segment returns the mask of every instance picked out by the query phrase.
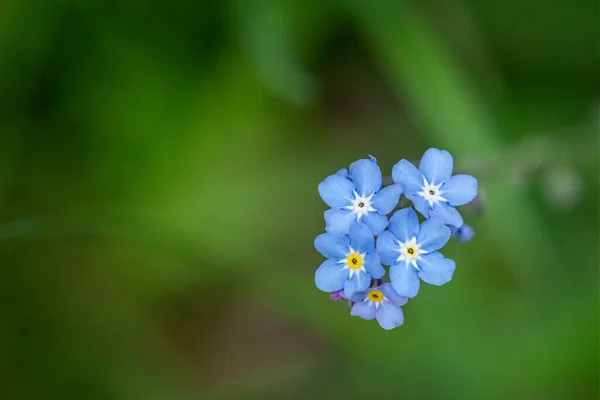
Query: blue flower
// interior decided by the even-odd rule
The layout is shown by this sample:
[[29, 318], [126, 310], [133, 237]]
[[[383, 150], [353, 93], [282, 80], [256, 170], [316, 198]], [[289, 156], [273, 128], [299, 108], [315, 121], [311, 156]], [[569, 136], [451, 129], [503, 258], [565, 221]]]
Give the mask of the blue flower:
[[324, 215], [326, 222], [326, 231], [330, 233], [347, 234], [352, 224], [356, 221], [365, 223], [376, 237], [389, 225], [386, 215], [392, 211], [397, 204], [402, 191], [402, 185], [394, 184], [381, 189], [382, 181], [381, 172], [375, 161], [367, 159], [361, 159], [350, 165], [349, 174], [343, 169], [325, 179], [318, 187], [319, 194], [331, 209], [327, 210]]
[[372, 278], [378, 279], [384, 275], [385, 271], [374, 247], [375, 241], [370, 229], [364, 223], [354, 223], [351, 227], [347, 236], [339, 234], [325, 233], [318, 236], [315, 240], [315, 248], [328, 259], [317, 270], [315, 276], [315, 285], [321, 290], [327, 292], [333, 292], [344, 289], [344, 296], [348, 298], [358, 291], [362, 291], [368, 288]]
[[404, 321], [403, 313], [400, 307], [407, 303], [408, 298], [397, 294], [390, 283], [385, 283], [376, 288], [372, 288], [365, 291], [355, 293], [350, 299], [356, 303], [352, 306], [351, 313], [352, 316], [357, 316], [366, 320], [371, 320], [376, 318], [380, 326], [387, 330], [395, 328], [402, 325]]
[[453, 226], [450, 226], [451, 232], [453, 237], [457, 239], [462, 243], [468, 242], [469, 241], [474, 237], [475, 233], [474, 229], [469, 225], [468, 224], [464, 224], [459, 228], [457, 228]]
[[400, 161], [393, 167], [392, 176], [394, 182], [402, 185], [407, 198], [413, 202], [415, 209], [427, 218], [436, 216], [442, 218], [445, 224], [455, 226], [459, 229], [463, 224], [463, 220], [460, 214], [454, 207], [463, 205], [473, 200], [477, 194], [478, 184], [476, 179], [469, 175], [452, 175], [453, 165], [453, 157], [446, 151], [431, 148], [425, 152], [420, 162], [418, 170], [412, 163], [404, 159]]
[[396, 212], [390, 219], [389, 228], [377, 238], [377, 250], [383, 264], [390, 265], [390, 276], [391, 284], [398, 294], [411, 298], [417, 295], [420, 284], [420, 279], [427, 283], [438, 286], [450, 281], [455, 269], [455, 263], [437, 251], [447, 243], [451, 236], [451, 232], [442, 219], [437, 217], [433, 217], [420, 224], [416, 212], [411, 208], [404, 208]]

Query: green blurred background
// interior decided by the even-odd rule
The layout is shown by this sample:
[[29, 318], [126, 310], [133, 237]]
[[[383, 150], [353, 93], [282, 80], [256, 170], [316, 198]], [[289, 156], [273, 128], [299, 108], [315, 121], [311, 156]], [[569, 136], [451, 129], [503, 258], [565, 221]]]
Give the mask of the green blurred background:
[[[597, 1], [513, 1], [222, 0], [171, 2], [157, 0], [85, 1], [1, 0], [0, 17], [0, 399], [123, 399], [127, 400], [232, 399], [598, 399], [599, 46]], [[458, 263], [453, 282], [442, 287], [423, 286], [420, 295], [405, 306], [405, 325], [388, 333], [373, 323], [350, 317], [348, 309], [314, 288], [314, 272], [323, 259], [313, 248], [314, 237], [323, 231], [325, 207], [316, 190], [319, 181], [358, 158], [375, 155], [386, 175], [401, 157], [416, 161], [427, 147], [447, 148], [456, 157], [455, 170], [479, 177], [482, 203], [462, 213], [478, 234], [469, 244], [450, 243], [443, 252]]]

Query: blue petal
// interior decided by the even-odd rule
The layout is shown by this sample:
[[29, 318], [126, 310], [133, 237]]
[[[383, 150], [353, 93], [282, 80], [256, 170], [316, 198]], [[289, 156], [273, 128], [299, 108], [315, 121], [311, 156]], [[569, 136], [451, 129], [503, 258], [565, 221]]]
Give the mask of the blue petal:
[[399, 247], [396, 242], [396, 237], [389, 230], [383, 232], [377, 239], [377, 251], [379, 256], [382, 263], [386, 265], [390, 265], [396, 261], [399, 256]]
[[330, 233], [335, 233], [344, 235], [347, 234], [351, 226], [356, 220], [355, 214], [348, 210], [330, 209], [324, 212], [326, 224], [325, 230]]
[[379, 279], [385, 274], [385, 270], [381, 264], [379, 257], [376, 251], [373, 250], [366, 255], [364, 260], [364, 264], [366, 271], [370, 274], [372, 278]]
[[349, 249], [349, 241], [348, 237], [344, 235], [336, 234], [325, 233], [316, 237], [314, 244], [316, 249], [324, 256], [328, 258], [339, 260], [345, 258], [346, 255]]
[[376, 164], [378, 163], [376, 157], [375, 157], [371, 155], [369, 155], [369, 159]]
[[325, 292], [331, 292], [339, 290], [343, 288], [345, 282], [349, 275], [348, 271], [343, 269], [343, 265], [338, 263], [334, 260], [325, 260], [316, 271], [315, 276], [315, 283], [317, 288]]
[[431, 218], [435, 217], [439, 217], [443, 220], [445, 224], [455, 226], [459, 229], [463, 224], [463, 220], [459, 212], [453, 207], [446, 203], [439, 202], [433, 206], [429, 213]]
[[398, 307], [405, 305], [409, 299], [407, 297], [401, 296], [395, 291], [390, 283], [383, 283], [379, 288], [385, 297], [394, 305]]
[[402, 192], [402, 186], [399, 184], [392, 184], [382, 189], [373, 197], [372, 206], [381, 214], [387, 215], [397, 206], [400, 196]]
[[416, 210], [424, 216], [424, 217], [429, 218], [429, 214], [431, 208], [427, 200], [426, 200], [421, 196], [417, 194], [406, 194], [406, 197], [413, 202], [413, 205]]
[[394, 182], [402, 185], [405, 194], [408, 193], [414, 193], [419, 192], [422, 188], [424, 181], [422, 173], [411, 163], [409, 161], [402, 159], [392, 168], [392, 177]]
[[370, 160], [362, 159], [351, 164], [349, 169], [350, 175], [356, 187], [358, 194], [364, 196], [369, 196], [380, 189], [382, 182], [382, 177], [381, 172], [377, 164]]
[[454, 176], [440, 188], [442, 196], [447, 199], [450, 205], [455, 206], [460, 206], [469, 203], [476, 197], [478, 189], [478, 182], [473, 176], [460, 174]]
[[396, 211], [390, 219], [389, 227], [389, 231], [393, 233], [396, 237], [396, 238], [402, 242], [406, 242], [416, 236], [420, 230], [418, 218], [415, 212], [412, 208], [409, 207]]
[[354, 304], [351, 310], [351, 316], [357, 316], [363, 319], [368, 320], [372, 320], [375, 318], [376, 312], [374, 305], [368, 302], [359, 301]]
[[386, 216], [379, 214], [375, 212], [369, 212], [361, 218], [361, 221], [367, 224], [371, 231], [374, 236], [380, 235], [384, 229], [388, 226], [388, 219]]
[[336, 174], [328, 177], [318, 185], [318, 190], [320, 195], [327, 205], [333, 208], [341, 208], [350, 205], [354, 198], [353, 191], [355, 188], [354, 184], [349, 180]]
[[399, 295], [410, 298], [415, 297], [419, 291], [420, 281], [416, 270], [412, 266], [408, 266], [403, 262], [392, 264], [390, 268], [390, 277], [391, 283], [394, 289]]
[[452, 175], [453, 163], [453, 158], [447, 151], [430, 148], [424, 154], [419, 165], [419, 169], [427, 179], [428, 183], [433, 184], [437, 184], [449, 181]]
[[437, 217], [433, 217], [421, 223], [419, 233], [417, 236], [417, 242], [421, 249], [429, 252], [437, 250], [444, 246], [447, 243], [451, 236], [451, 230], [446, 226], [441, 218]]
[[341, 170], [337, 171], [335, 175], [338, 176], [345, 178], [349, 177], [348, 176], [348, 170], [344, 168], [345, 169], [339, 169]]
[[430, 254], [423, 255], [421, 260], [418, 261], [419, 271], [418, 276], [425, 282], [429, 284], [439, 286], [450, 281], [455, 270], [455, 263], [453, 260], [446, 258], [439, 252], [434, 252]]
[[365, 298], [367, 296], [368, 290], [364, 290], [366, 291], [362, 291], [356, 292], [351, 296], [347, 298], [342, 291], [342, 297], [352, 301], [356, 303], [358, 302], [362, 302]]
[[457, 238], [461, 243], [464, 243], [469, 241], [474, 237], [475, 233], [474, 229], [469, 225], [467, 224], [463, 224], [461, 228], [456, 228], [452, 226], [451, 226], [453, 232], [453, 236]]
[[[351, 279], [345, 281], [343, 286], [344, 290], [344, 296], [347, 298], [351, 298], [354, 293], [366, 290], [369, 286], [371, 282], [371, 276], [367, 273], [359, 273], [354, 275]], [[347, 269], [345, 272], [348, 273]]]
[[390, 304], [382, 304], [376, 312], [376, 318], [380, 326], [384, 329], [389, 330], [393, 329], [402, 325], [404, 321], [403, 313], [401, 309]]
[[360, 253], [366, 252], [371, 250], [374, 248], [375, 242], [374, 236], [368, 226], [363, 223], [353, 223], [350, 228], [348, 234], [350, 241], [350, 246], [356, 251]]

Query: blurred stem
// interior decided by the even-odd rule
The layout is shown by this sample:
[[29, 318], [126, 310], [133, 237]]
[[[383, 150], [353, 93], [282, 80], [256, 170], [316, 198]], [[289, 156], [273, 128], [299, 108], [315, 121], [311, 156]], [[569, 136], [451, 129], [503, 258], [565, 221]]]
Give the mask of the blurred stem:
[[235, 15], [240, 27], [239, 33], [244, 52], [248, 55], [250, 61], [263, 82], [272, 92], [284, 99], [297, 105], [304, 106], [314, 101], [316, 88], [314, 80], [310, 73], [303, 67], [293, 51], [292, 26], [293, 16], [289, 14], [288, 4], [273, 0], [260, 0], [255, 2], [239, 1], [234, 2]]
[[[594, 147], [588, 145], [588, 141], [580, 141], [574, 142], [570, 139], [574, 134], [579, 136], [586, 135], [591, 136], [596, 128], [591, 125], [566, 128], [561, 130], [559, 135], [548, 136], [549, 132], [542, 133], [523, 133], [524, 138], [495, 155], [491, 157], [478, 156], [476, 154], [454, 159], [454, 172], [476, 175], [478, 179], [487, 183], [494, 182], [513, 184], [513, 186], [524, 186], [522, 185], [514, 185], [515, 180], [528, 182], [530, 177], [541, 170], [550, 169], [559, 165], [568, 165], [580, 167], [590, 167], [595, 160], [596, 152]], [[383, 186], [394, 184], [393, 179], [390, 175], [383, 177]], [[411, 205], [409, 201], [401, 199], [401, 207]], [[420, 159], [411, 159], [410, 162], [418, 166]], [[563, 141], [559, 138], [568, 138]]]

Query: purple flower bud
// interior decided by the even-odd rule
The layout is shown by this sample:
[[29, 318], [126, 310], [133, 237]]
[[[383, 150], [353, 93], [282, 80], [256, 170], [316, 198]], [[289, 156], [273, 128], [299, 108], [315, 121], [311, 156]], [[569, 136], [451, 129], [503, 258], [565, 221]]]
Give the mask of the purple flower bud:
[[336, 291], [332, 293], [331, 292], [330, 299], [334, 301], [338, 301], [342, 299], [343, 297], [342, 298], [343, 289], [341, 290]]

